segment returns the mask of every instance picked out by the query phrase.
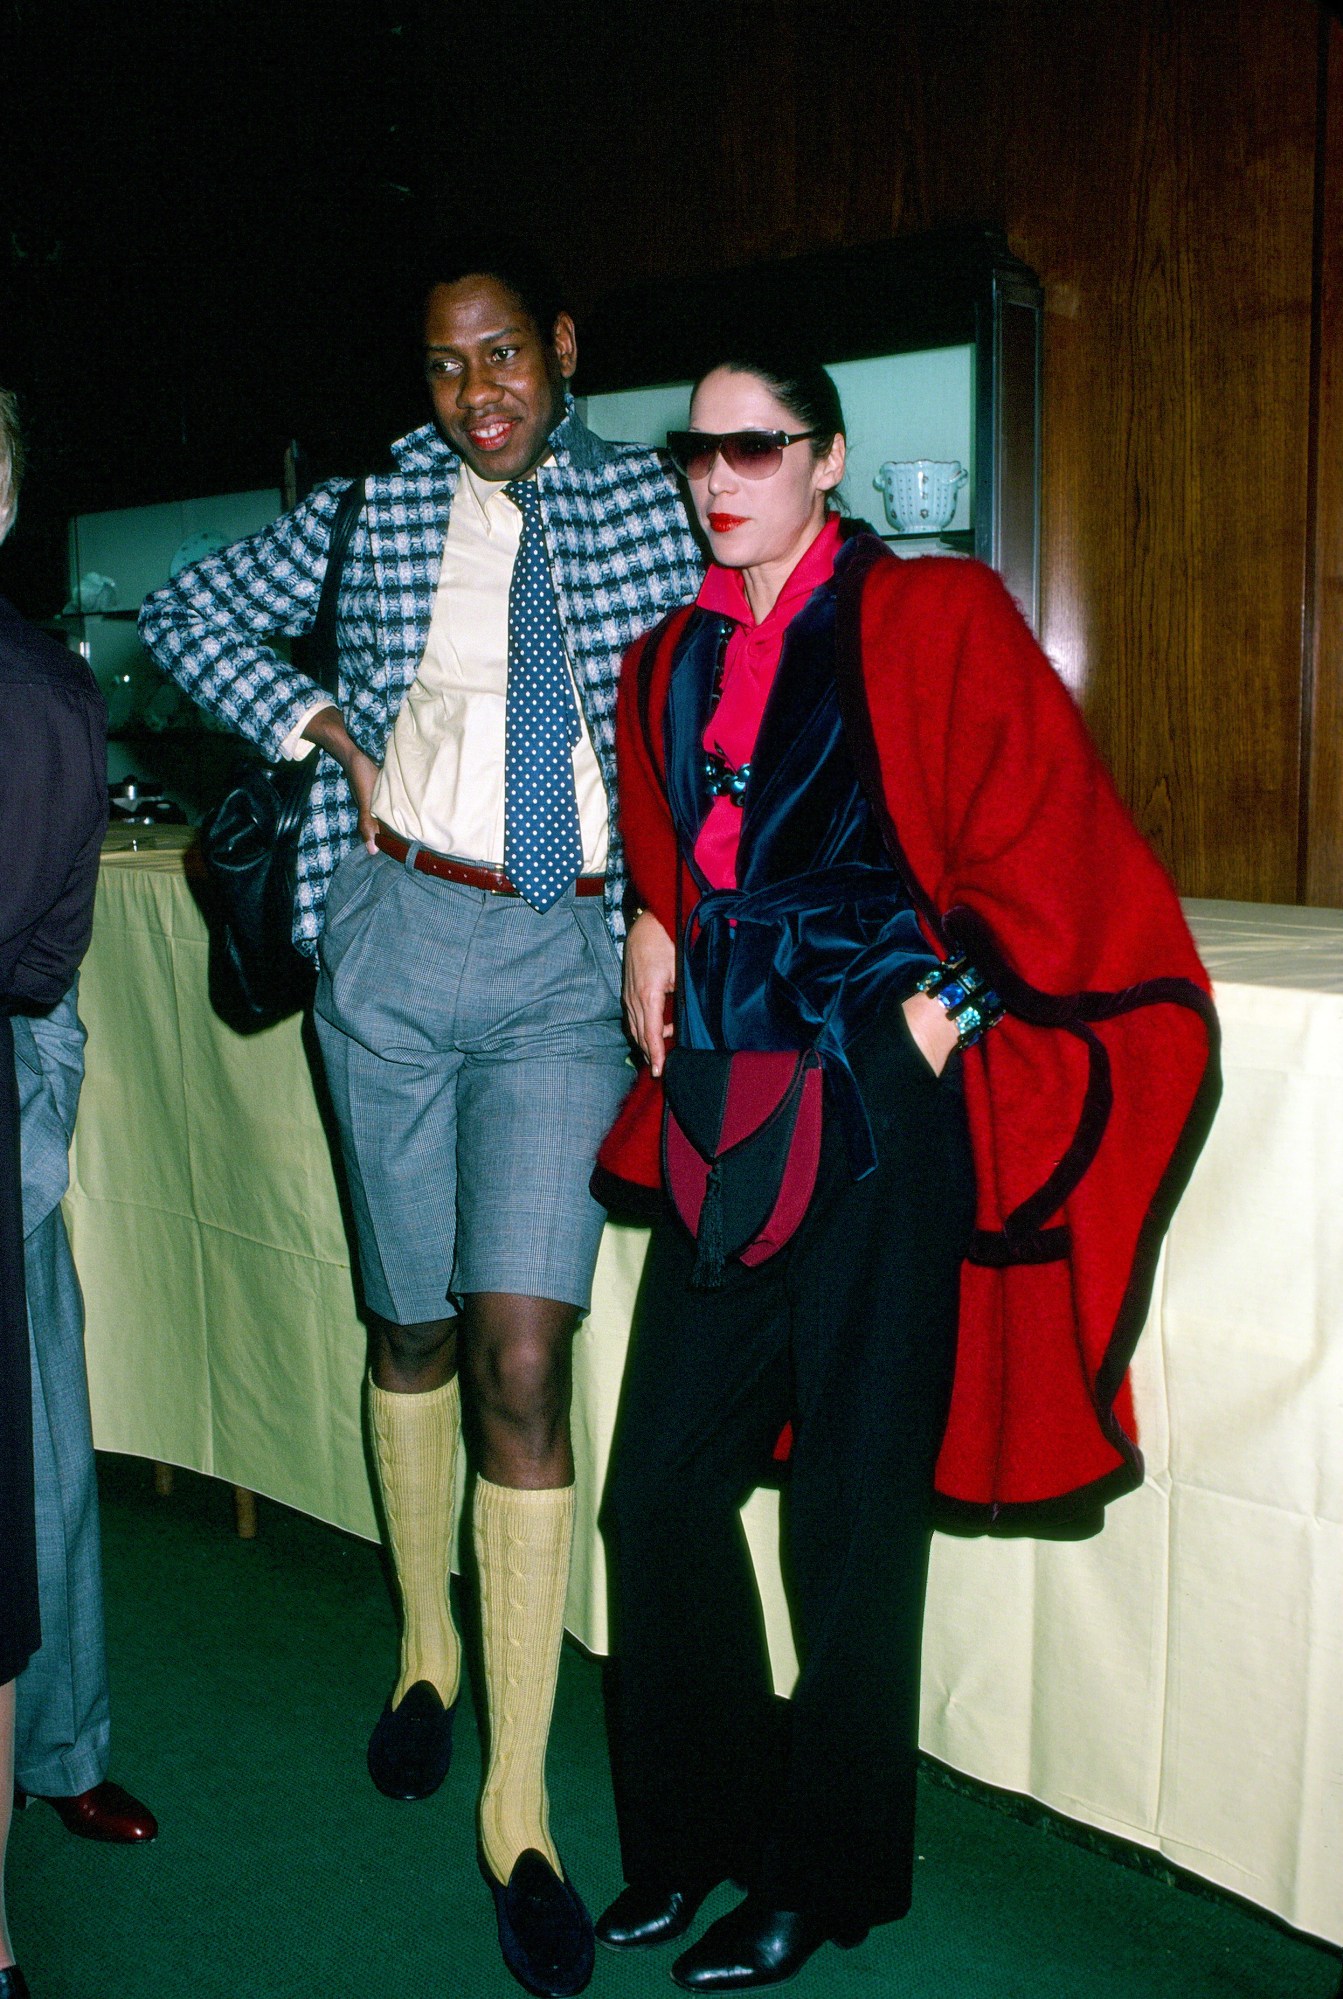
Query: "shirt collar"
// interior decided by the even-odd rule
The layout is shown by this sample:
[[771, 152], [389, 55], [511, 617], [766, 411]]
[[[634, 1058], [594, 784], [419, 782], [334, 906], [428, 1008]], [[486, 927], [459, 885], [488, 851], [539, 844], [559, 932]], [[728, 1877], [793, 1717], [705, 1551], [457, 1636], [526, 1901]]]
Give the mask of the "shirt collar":
[[[464, 495], [488, 527], [492, 505], [500, 500], [516, 510], [516, 503], [506, 491], [507, 482], [491, 481], [480, 476], [462, 460], [458, 494], [459, 501]], [[535, 470], [539, 472], [554, 463], [554, 453], [550, 451]]]
[[503, 496], [504, 485], [482, 479], [465, 461], [461, 461], [456, 500], [458, 504], [464, 500], [483, 522], [488, 523], [490, 504], [494, 496]]
[[[760, 625], [760, 630], [790, 621], [800, 604], [832, 574], [841, 539], [838, 517], [830, 514], [787, 578], [774, 605]], [[747, 598], [741, 571], [711, 562], [696, 599], [698, 606], [728, 617], [750, 630], [756, 629], [756, 621]]]

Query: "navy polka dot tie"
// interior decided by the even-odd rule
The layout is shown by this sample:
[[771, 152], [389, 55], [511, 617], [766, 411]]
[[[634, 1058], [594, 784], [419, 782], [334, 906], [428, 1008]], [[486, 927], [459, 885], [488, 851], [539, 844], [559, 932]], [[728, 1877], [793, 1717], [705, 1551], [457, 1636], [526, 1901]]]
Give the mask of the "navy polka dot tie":
[[505, 871], [524, 899], [539, 912], [547, 909], [571, 888], [582, 864], [582, 846], [571, 756], [581, 733], [545, 551], [536, 483], [532, 480], [511, 482], [504, 488], [522, 513], [522, 534], [513, 571], [509, 597], [505, 767]]

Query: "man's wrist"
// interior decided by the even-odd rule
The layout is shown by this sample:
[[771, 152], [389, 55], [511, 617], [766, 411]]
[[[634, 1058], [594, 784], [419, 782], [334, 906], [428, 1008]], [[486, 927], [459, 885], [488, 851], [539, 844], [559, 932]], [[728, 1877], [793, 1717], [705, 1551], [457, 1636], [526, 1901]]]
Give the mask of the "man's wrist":
[[324, 709], [332, 706], [329, 697], [323, 696], [320, 700], [310, 703], [298, 716], [290, 728], [281, 745], [281, 756], [287, 760], [300, 761], [314, 754], [315, 744], [307, 732], [310, 721]]
[[357, 748], [349, 734], [342, 712], [335, 704], [327, 704], [316, 711], [308, 720], [303, 730], [303, 735], [336, 759], [347, 772]]

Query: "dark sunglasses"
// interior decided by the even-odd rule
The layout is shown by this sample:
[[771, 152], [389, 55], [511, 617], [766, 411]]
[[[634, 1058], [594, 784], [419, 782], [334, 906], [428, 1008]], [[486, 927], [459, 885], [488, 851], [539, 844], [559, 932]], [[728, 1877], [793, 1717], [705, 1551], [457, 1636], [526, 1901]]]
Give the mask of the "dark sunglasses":
[[668, 452], [679, 471], [690, 480], [706, 476], [719, 453], [730, 470], [748, 479], [764, 479], [779, 470], [786, 446], [822, 435], [816, 429], [792, 434], [779, 430], [744, 429], [730, 433], [718, 434], [695, 431], [676, 431], [668, 433], [667, 444]]

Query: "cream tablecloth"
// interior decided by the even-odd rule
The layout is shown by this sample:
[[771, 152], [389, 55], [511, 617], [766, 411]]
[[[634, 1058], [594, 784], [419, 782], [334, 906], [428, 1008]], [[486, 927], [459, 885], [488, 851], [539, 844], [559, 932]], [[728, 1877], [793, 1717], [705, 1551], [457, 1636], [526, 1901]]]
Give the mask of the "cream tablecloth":
[[[1142, 1844], [1337, 1943], [1343, 1940], [1343, 914], [1203, 902], [1188, 911], [1216, 984], [1225, 1037], [1226, 1094], [1217, 1125], [1172, 1228], [1134, 1378], [1149, 1477], [1142, 1491], [1116, 1505], [1100, 1538], [1081, 1544], [936, 1539], [925, 1651], [923, 1746], [952, 1765]], [[67, 1215], [88, 1302], [90, 1376], [98, 1445], [212, 1472], [366, 1536], [374, 1527], [358, 1424], [362, 1347], [332, 1166], [296, 1021], [243, 1041], [217, 1023], [205, 1002], [205, 932], [182, 875], [180, 839], [159, 829], [150, 850], [106, 855], [81, 1005], [91, 1035]], [[610, 1226], [576, 1356], [575, 1435], [580, 1523], [566, 1621], [587, 1646], [606, 1646], [605, 1578], [595, 1523], [643, 1234]], [[775, 1501], [759, 1494], [748, 1510], [781, 1686], [794, 1670], [774, 1553]]]

